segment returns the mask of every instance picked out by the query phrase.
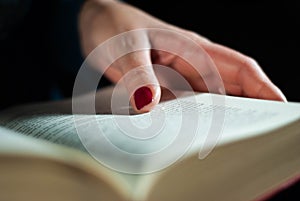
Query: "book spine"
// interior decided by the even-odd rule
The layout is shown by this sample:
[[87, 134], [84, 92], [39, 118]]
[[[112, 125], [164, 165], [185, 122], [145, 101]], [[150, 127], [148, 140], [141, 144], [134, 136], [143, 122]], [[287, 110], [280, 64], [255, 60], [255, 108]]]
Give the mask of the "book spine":
[[297, 195], [296, 196], [293, 192], [289, 193], [286, 192], [290, 190], [290, 188], [295, 188], [293, 187], [300, 189], [300, 174], [291, 178], [285, 182], [266, 193], [254, 200], [255, 201], [265, 201], [280, 200], [281, 195], [285, 193], [284, 198], [287, 198], [287, 196], [291, 198], [300, 198], [300, 194], [299, 190]]

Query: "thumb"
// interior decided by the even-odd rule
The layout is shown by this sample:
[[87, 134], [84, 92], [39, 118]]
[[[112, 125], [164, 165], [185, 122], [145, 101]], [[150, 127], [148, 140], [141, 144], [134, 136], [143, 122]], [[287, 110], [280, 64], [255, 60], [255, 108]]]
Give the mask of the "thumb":
[[122, 80], [124, 84], [128, 91], [130, 99], [130, 102], [135, 111], [139, 113], [149, 112], [155, 105], [159, 103], [160, 98], [161, 94], [161, 90], [158, 81], [156, 77], [152, 66], [150, 50], [141, 50], [139, 51], [132, 52], [121, 58], [118, 64], [123, 75]]

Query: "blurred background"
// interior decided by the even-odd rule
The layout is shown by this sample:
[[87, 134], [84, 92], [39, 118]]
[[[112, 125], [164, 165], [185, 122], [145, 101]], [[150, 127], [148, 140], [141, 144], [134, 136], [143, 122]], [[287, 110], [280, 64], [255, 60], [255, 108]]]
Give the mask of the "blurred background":
[[[77, 15], [83, 0], [55, 0], [46, 2], [35, 0], [11, 1], [0, 1], [0, 55], [1, 63], [0, 74], [1, 108], [20, 103], [50, 99], [58, 99], [71, 96], [73, 84], [76, 74], [83, 61], [79, 47], [77, 31]], [[174, 25], [197, 32], [215, 42], [228, 46], [254, 58], [260, 65], [273, 82], [281, 89], [290, 101], [300, 101], [298, 70], [299, 66], [298, 61], [300, 35], [298, 29], [300, 22], [299, 1], [273, 3], [261, 1], [235, 2], [225, 1], [219, 2], [210, 0], [201, 2], [188, 0], [182, 1], [167, 1], [149, 0], [128, 0], [127, 2], [149, 13], [154, 16]], [[103, 81], [103, 86], [110, 83]], [[4, 94], [9, 94], [9, 98]]]

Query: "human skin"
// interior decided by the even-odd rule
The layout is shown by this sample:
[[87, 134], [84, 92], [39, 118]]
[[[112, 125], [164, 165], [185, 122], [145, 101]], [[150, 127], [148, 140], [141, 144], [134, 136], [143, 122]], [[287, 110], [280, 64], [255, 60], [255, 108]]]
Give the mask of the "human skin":
[[[94, 49], [107, 40], [119, 34], [133, 30], [141, 29], [154, 28], [174, 31], [189, 38], [199, 45], [209, 56], [215, 65], [224, 85], [225, 93], [236, 96], [282, 101], [287, 101], [283, 93], [268, 77], [256, 61], [252, 58], [228, 47], [222, 45], [209, 40], [197, 33], [167, 23], [131, 5], [114, 0], [87, 0], [83, 5], [79, 17], [79, 29], [82, 52], [84, 56], [88, 56]], [[150, 100], [142, 101], [137, 99], [134, 95], [137, 90], [134, 86], [137, 86], [136, 79], [129, 79], [123, 80], [126, 86], [130, 95], [130, 102], [134, 109], [139, 113], [150, 111], [160, 101], [161, 95], [161, 88], [152, 67], [153, 63], [173, 68], [187, 80], [195, 91], [208, 91], [204, 81], [209, 73], [203, 72], [202, 76], [187, 62], [177, 55], [162, 51], [149, 49], [147, 50], [133, 52], [115, 61], [114, 64], [105, 71], [105, 76], [113, 82], [116, 83], [128, 72], [138, 67], [143, 66], [143, 71], [140, 75], [138, 83], [145, 83], [145, 87], [139, 90], [139, 99], [143, 98], [143, 89], [149, 89], [145, 91], [145, 98]], [[129, 40], [124, 42], [129, 46], [134, 46], [134, 42], [141, 39], [145, 45], [154, 46], [159, 43], [172, 40], [162, 33], [159, 37], [153, 35], [141, 32], [140, 36], [135, 36]], [[183, 42], [182, 49], [188, 49], [189, 44]], [[95, 65], [96, 70], [103, 70], [99, 65]], [[136, 103], [140, 101], [141, 105]], [[112, 55], [106, 55], [111, 57]]]

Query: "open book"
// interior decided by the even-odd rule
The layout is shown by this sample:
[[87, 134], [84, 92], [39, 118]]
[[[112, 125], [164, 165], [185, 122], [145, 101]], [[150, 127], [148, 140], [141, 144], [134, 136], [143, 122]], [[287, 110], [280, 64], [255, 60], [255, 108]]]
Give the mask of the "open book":
[[[300, 177], [300, 103], [288, 103], [203, 93], [193, 95], [186, 93], [179, 94], [176, 99], [166, 99], [161, 101], [157, 109], [145, 114], [111, 114], [110, 106], [111, 88], [102, 90], [96, 97], [96, 114], [72, 114], [72, 104], [70, 100], [19, 106], [0, 112], [0, 200], [23, 201], [41, 200], [46, 201], [60, 200], [69, 201], [83, 200], [96, 201], [102, 200], [117, 201], [145, 201], [220, 200], [224, 201], [243, 200], [262, 200]], [[142, 130], [154, 123], [164, 122], [157, 135], [136, 141], [118, 125], [118, 120], [122, 123], [125, 117]], [[97, 122], [99, 131], [105, 133], [105, 138], [89, 134], [91, 122]], [[106, 150], [108, 140], [116, 149], [111, 152]], [[85, 138], [84, 128], [87, 132]]]

